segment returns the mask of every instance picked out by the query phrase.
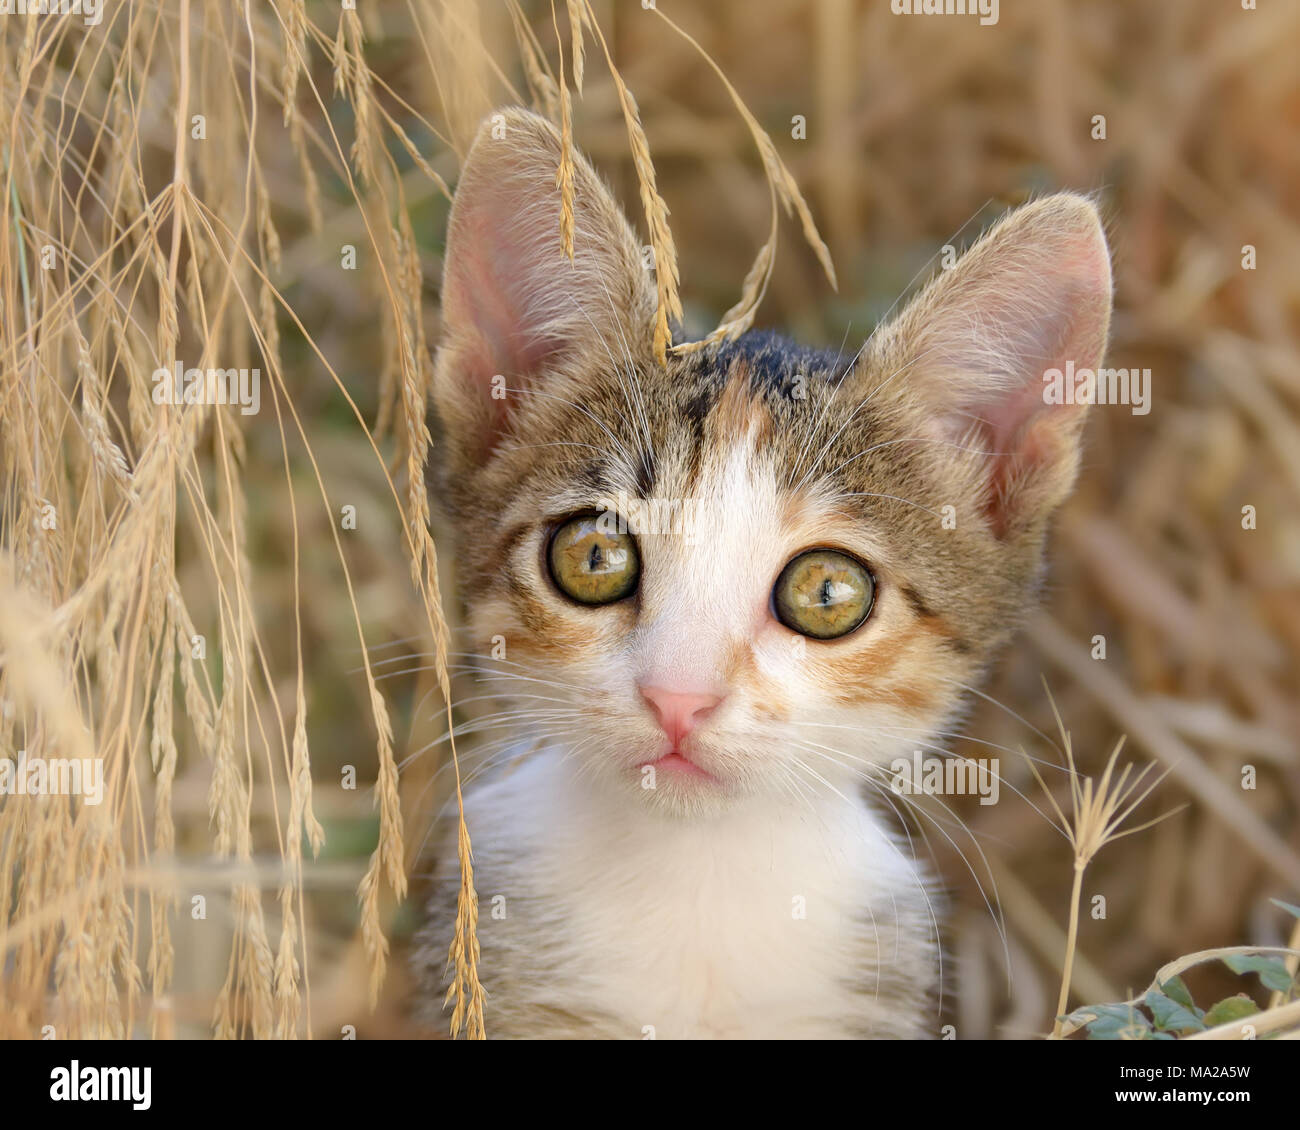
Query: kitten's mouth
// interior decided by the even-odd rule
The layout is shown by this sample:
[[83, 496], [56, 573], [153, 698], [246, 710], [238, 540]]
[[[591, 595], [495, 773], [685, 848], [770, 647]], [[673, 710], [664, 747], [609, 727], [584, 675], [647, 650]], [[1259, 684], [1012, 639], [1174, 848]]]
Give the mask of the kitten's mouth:
[[650, 765], [657, 773], [663, 772], [674, 778], [713, 782], [718, 781], [715, 777], [686, 756], [679, 749], [675, 748], [657, 759], [644, 762], [637, 766], [638, 772]]

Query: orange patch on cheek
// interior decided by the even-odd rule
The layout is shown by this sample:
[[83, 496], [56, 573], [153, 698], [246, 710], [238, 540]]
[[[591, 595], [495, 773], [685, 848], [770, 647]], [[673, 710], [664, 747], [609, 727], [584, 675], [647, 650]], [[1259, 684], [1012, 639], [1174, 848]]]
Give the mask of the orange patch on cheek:
[[903, 630], [878, 639], [854, 655], [826, 659], [826, 681], [830, 696], [838, 702], [853, 706], [873, 704], [898, 706], [915, 713], [927, 713], [937, 706], [940, 689], [932, 675], [938, 661], [937, 630], [915, 618]]
[[754, 714], [770, 721], [783, 722], [789, 720], [792, 709], [792, 701], [773, 683], [764, 679], [756, 680], [752, 688], [753, 696], [751, 708]]
[[745, 639], [737, 639], [732, 643], [722, 667], [723, 680], [726, 685], [735, 686], [752, 676], [755, 664], [752, 646]]
[[505, 658], [513, 660], [534, 658], [551, 659], [581, 656], [590, 645], [590, 638], [571, 632], [551, 631], [543, 637], [527, 633], [508, 633], [504, 635]]
[[548, 600], [522, 587], [512, 587], [469, 613], [475, 636], [480, 641], [499, 635], [507, 637], [507, 648], [520, 647], [532, 654], [550, 656], [563, 652], [579, 653], [606, 646], [606, 640], [622, 637], [634, 628], [635, 612], [628, 602], [589, 610], [577, 605], [556, 607], [558, 600]]
[[601, 644], [601, 635], [569, 618], [556, 614], [538, 601], [520, 601], [516, 596], [506, 600], [495, 600], [472, 618], [474, 642], [483, 656], [491, 657], [498, 645], [504, 643], [504, 654], [499, 657], [509, 661], [531, 658], [553, 659], [559, 656], [582, 656]]

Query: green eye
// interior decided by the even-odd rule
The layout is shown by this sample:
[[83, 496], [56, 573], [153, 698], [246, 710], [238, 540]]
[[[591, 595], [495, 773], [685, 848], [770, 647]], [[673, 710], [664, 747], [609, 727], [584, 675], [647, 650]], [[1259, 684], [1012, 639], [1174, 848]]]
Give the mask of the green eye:
[[562, 593], [582, 604], [601, 605], [618, 601], [634, 591], [639, 577], [640, 565], [636, 543], [632, 536], [610, 528], [617, 522], [606, 515], [590, 514], [571, 518], [557, 528], [550, 541], [547, 557], [551, 578]]
[[812, 638], [826, 640], [844, 636], [856, 629], [870, 614], [874, 600], [874, 580], [869, 570], [857, 560], [839, 551], [820, 549], [799, 554], [785, 566], [776, 583], [773, 596], [777, 619], [791, 630]]

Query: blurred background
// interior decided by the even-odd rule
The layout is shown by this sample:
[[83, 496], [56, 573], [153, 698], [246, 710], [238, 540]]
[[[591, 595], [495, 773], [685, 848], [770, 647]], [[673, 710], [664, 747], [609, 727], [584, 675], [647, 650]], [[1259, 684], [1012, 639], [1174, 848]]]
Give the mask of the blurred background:
[[[1294, 922], [1268, 899], [1300, 900], [1300, 367], [1300, 6], [1195, 0], [1054, 0], [1002, 5], [998, 18], [894, 15], [889, 0], [663, 0], [659, 7], [720, 66], [801, 186], [839, 275], [833, 290], [795, 222], [782, 218], [776, 268], [756, 322], [814, 344], [852, 343], [1008, 207], [1056, 187], [1095, 193], [1108, 223], [1117, 287], [1109, 365], [1151, 369], [1151, 412], [1094, 408], [1079, 485], [1056, 525], [1044, 612], [1004, 657], [953, 751], [981, 757], [1002, 746], [1003, 800], [990, 807], [963, 802], [911, 828], [951, 892], [944, 1019], [962, 1039], [1043, 1036], [1055, 1015], [1073, 874], [1071, 849], [1017, 750], [1061, 763], [1050, 689], [1083, 773], [1098, 774], [1121, 734], [1128, 760], [1169, 773], [1133, 822], [1177, 810], [1160, 824], [1104, 847], [1086, 873], [1071, 1005], [1120, 1000], [1144, 990], [1162, 964], [1201, 948], [1287, 944]], [[175, 104], [188, 81], [191, 112], [208, 111], [209, 140], [190, 141], [189, 223], [179, 251], [181, 355], [197, 356], [205, 335], [198, 299], [219, 289], [223, 257], [198, 253], [204, 239], [244, 245], [284, 304], [258, 305], [259, 272], [240, 262], [251, 296], [222, 333], [225, 351], [276, 368], [302, 431], [280, 410], [197, 433], [191, 487], [235, 523], [261, 659], [212, 660], [211, 707], [224, 718], [224, 671], [245, 679], [232, 759], [179, 720], [168, 808], [175, 842], [158, 843], [149, 744], [108, 726], [110, 695], [82, 688], [72, 695], [95, 740], [113, 732], [121, 860], [111, 863], [124, 934], [108, 965], [117, 1024], [104, 991], [67, 1023], [110, 1032], [253, 1034], [273, 1014], [280, 1033], [414, 1035], [405, 957], [419, 914], [419, 854], [431, 815], [447, 802], [446, 772], [435, 779], [445, 728], [425, 589], [411, 583], [411, 455], [422, 455], [410, 422], [439, 330], [437, 299], [449, 189], [476, 121], [497, 104], [548, 100], [542, 71], [573, 73], [563, 4], [363, 3], [351, 24], [331, 5], [125, 6], [94, 29], [3, 26], [7, 147], [5, 380], [21, 388], [27, 363], [16, 269], [19, 242], [33, 262], [51, 232], [78, 248], [86, 279], [103, 272], [93, 253], [143, 213], [103, 203], [126, 131], [140, 199], [156, 199], [176, 177]], [[590, 9], [640, 113], [677, 250], [688, 337], [706, 334], [736, 299], [770, 225], [771, 193], [750, 131], [718, 76], [695, 48], [637, 0], [593, 0]], [[27, 1034], [75, 987], [57, 966], [86, 910], [68, 884], [8, 879], [7, 1035]], [[644, 233], [637, 177], [614, 79], [590, 30], [582, 93], [572, 93], [575, 142], [605, 174]], [[129, 403], [158, 339], [113, 334], [93, 336], [108, 426], [136, 475], [149, 448]], [[218, 557], [180, 506], [172, 570], [196, 626], [227, 650], [240, 631], [212, 574]], [[281, 895], [296, 825], [289, 788], [299, 669], [321, 851]], [[55, 577], [17, 580], [55, 609], [95, 579], [98, 544]], [[145, 255], [139, 291], [115, 267], [109, 291], [147, 323], [167, 307]], [[1198, 1001], [1259, 987], [1210, 964], [1185, 975]], [[35, 832], [0, 799], [0, 832], [14, 876]], [[384, 699], [400, 786], [381, 778], [386, 755], [365, 665]], [[416, 875], [407, 899], [365, 877], [388, 873], [384, 844]], [[86, 378], [72, 361], [47, 363], [66, 412]], [[375, 1010], [370, 1010], [377, 925], [391, 947]], [[173, 229], [165, 208], [150, 233], [166, 278]], [[227, 786], [246, 836], [219, 843]], [[44, 300], [54, 319], [67, 292], [94, 301], [70, 273]], [[10, 503], [5, 550], [21, 563], [20, 504]], [[400, 796], [403, 836], [375, 808], [378, 794]], [[301, 987], [302, 1011], [277, 1012], [284, 976]], [[159, 923], [167, 922], [171, 975], [156, 980]], [[293, 960], [279, 951], [287, 905], [297, 917]], [[129, 714], [142, 732], [158, 722], [146, 692]], [[136, 60], [126, 102], [111, 94], [122, 60]], [[1047, 771], [1046, 782], [1068, 813], [1068, 777]], [[450, 560], [437, 562], [454, 628]], [[356, 506], [357, 530], [338, 533], [340, 506]], [[295, 41], [304, 45], [292, 87], [284, 74]], [[258, 182], [251, 209], [244, 170], [251, 151]], [[357, 273], [339, 267], [345, 244], [359, 248]], [[190, 916], [193, 894], [208, 896], [207, 918]], [[241, 499], [222, 501], [233, 464]], [[72, 655], [67, 684], [93, 669]]]

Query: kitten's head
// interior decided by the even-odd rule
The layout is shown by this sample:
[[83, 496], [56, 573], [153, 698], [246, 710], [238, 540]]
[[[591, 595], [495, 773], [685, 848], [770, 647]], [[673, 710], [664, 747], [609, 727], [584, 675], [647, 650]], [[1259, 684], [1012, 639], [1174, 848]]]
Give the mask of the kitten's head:
[[564, 254], [560, 240], [559, 137], [542, 118], [514, 110], [481, 131], [464, 166], [450, 220], [443, 292], [444, 339], [437, 359], [434, 398], [443, 436], [442, 498], [454, 525], [460, 588], [475, 649], [531, 731], [562, 740], [591, 776], [665, 811], [704, 812], [751, 797], [846, 789], [896, 755], [924, 747], [1034, 601], [1048, 519], [1075, 479], [1084, 407], [1045, 403], [1043, 371], [1058, 366], [1096, 367], [1104, 351], [1112, 293], [1107, 248], [1094, 206], [1073, 194], [1048, 197], [1012, 213], [854, 353], [815, 352], [762, 333], [656, 364], [651, 345], [655, 280], [627, 222], [599, 177], [580, 159], [576, 168], [574, 260]]

